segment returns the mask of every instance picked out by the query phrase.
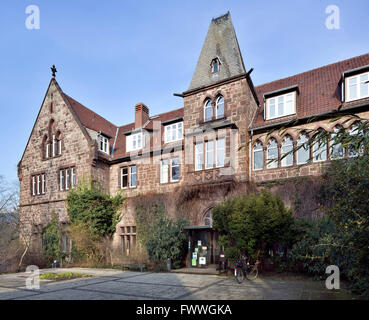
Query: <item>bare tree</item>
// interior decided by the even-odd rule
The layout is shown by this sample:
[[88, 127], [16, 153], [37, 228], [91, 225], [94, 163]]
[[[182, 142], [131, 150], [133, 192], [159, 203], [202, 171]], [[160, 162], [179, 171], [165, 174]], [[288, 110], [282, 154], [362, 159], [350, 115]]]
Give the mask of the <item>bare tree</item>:
[[10, 184], [5, 180], [3, 176], [0, 176], [0, 270], [7, 270], [10, 264], [14, 264], [14, 262], [17, 258], [21, 250], [21, 245], [19, 241], [19, 197], [18, 186]]

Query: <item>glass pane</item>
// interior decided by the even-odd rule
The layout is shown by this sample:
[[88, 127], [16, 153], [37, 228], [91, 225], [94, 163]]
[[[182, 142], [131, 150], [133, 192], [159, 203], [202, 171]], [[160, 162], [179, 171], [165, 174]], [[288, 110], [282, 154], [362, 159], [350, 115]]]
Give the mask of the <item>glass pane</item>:
[[177, 127], [175, 123], [172, 128], [172, 141], [173, 141], [177, 140], [176, 133], [177, 135], [177, 130], [176, 132]]
[[182, 134], [183, 136], [182, 129], [182, 123], [179, 123], [178, 126], [178, 132], [177, 137], [178, 139], [182, 139]]
[[126, 174], [124, 177], [123, 175], [122, 183], [122, 187], [125, 188], [128, 186], [128, 177]]
[[310, 157], [310, 149], [308, 143], [307, 145], [308, 137], [304, 135], [303, 135], [299, 138], [297, 146], [302, 146], [297, 152], [297, 162], [298, 164], [302, 164], [307, 163]]
[[168, 181], [168, 160], [166, 159], [164, 160], [162, 160], [161, 165], [161, 175], [160, 177], [161, 183], [167, 183]]
[[131, 177], [131, 187], [135, 187], [136, 185], [136, 177], [137, 177], [136, 173], [132, 173], [130, 179]]
[[270, 99], [269, 104], [269, 108], [268, 117], [270, 118], [274, 118], [276, 116], [275, 111], [275, 99]]
[[[268, 160], [267, 168], [276, 168], [278, 165], [277, 158], [278, 160], [278, 146], [275, 140], [271, 140], [271, 141], [268, 146], [267, 151], [267, 162]], [[271, 161], [269, 160], [277, 160], [275, 161], [269, 162]]]
[[175, 181], [179, 180], [179, 170], [180, 172], [179, 168], [181, 167], [177, 166], [172, 166], [171, 175], [172, 173], [172, 180]]
[[203, 160], [203, 145], [202, 143], [195, 145], [195, 169], [198, 170], [202, 170]]
[[313, 160], [314, 162], [325, 161], [327, 160], [327, 143], [323, 141], [315, 141], [313, 147]]
[[205, 120], [208, 121], [212, 119], [212, 109], [211, 107], [207, 107], [205, 111]]
[[349, 99], [356, 99], [357, 97], [357, 78], [355, 77], [350, 79], [349, 80]]
[[224, 98], [222, 97], [218, 99], [217, 104], [217, 117], [219, 118], [224, 116]]
[[284, 97], [282, 96], [283, 97], [279, 97], [278, 100], [278, 116], [280, 116], [284, 115]]
[[169, 142], [171, 141], [171, 126], [167, 126], [166, 129], [166, 141]]
[[365, 97], [369, 95], [369, 82], [368, 84], [369, 79], [369, 75], [367, 74], [360, 76], [360, 83], [361, 81], [360, 88], [360, 97]]
[[214, 143], [213, 141], [209, 141], [207, 142], [206, 143], [206, 168], [212, 168], [214, 163]]
[[217, 163], [216, 162], [217, 167], [219, 167], [224, 166], [225, 156], [225, 139], [221, 139], [217, 140], [217, 151], [216, 149], [217, 155], [217, 159], [216, 157]]
[[291, 138], [287, 138], [283, 141], [281, 150], [282, 154], [282, 157], [287, 154], [287, 156], [282, 159], [282, 167], [294, 165], [293, 164], [293, 143]]
[[254, 170], [263, 169], [264, 161], [264, 155], [262, 150], [258, 151], [254, 151]]

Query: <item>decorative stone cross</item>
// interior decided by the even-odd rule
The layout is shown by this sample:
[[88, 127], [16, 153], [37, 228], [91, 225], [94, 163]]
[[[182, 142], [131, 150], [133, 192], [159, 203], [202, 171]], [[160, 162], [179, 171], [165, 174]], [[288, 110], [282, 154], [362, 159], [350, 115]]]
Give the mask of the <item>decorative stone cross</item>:
[[57, 70], [54, 64], [51, 68], [52, 73], [52, 77], [55, 78], [55, 73], [56, 75]]

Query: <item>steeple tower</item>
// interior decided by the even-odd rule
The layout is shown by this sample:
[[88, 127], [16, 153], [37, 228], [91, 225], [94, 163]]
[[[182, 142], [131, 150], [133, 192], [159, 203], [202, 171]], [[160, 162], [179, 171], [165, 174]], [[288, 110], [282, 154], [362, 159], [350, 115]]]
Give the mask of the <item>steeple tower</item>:
[[231, 19], [230, 13], [228, 12], [224, 15], [212, 19], [195, 71], [189, 88], [188, 90], [190, 90], [223, 80], [242, 74], [246, 72], [235, 32]]

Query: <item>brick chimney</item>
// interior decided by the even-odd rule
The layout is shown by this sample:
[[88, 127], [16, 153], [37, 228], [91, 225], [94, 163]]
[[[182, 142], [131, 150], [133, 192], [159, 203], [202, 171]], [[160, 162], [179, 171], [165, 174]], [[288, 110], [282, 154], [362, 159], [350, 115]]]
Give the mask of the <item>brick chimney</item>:
[[147, 106], [144, 103], [140, 102], [135, 105], [135, 129], [142, 128], [145, 123], [149, 120], [149, 110]]

